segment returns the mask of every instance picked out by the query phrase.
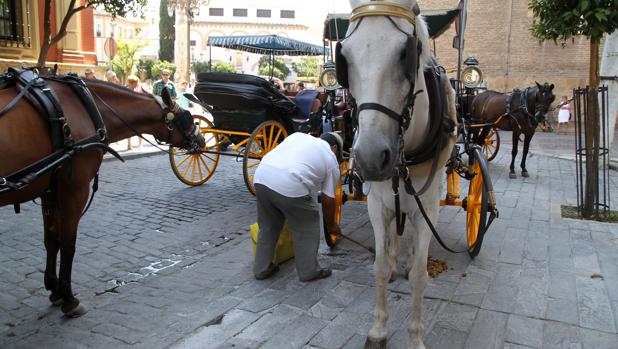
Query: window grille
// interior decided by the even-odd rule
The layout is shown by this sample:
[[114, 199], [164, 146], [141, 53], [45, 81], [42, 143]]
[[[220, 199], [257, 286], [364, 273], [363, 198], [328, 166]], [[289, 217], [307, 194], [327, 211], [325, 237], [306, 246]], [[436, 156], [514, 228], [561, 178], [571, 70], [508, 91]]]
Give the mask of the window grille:
[[291, 19], [295, 18], [295, 11], [293, 10], [281, 10], [280, 13], [280, 18], [291, 18]]
[[270, 18], [271, 16], [271, 10], [269, 9], [257, 9], [257, 17], [262, 18]]
[[222, 8], [209, 8], [209, 16], [224, 16], [224, 9]]
[[9, 47], [30, 47], [30, 25], [28, 21], [29, 15], [29, 5], [27, 1], [15, 0], [0, 0], [0, 46]]
[[236, 8], [234, 9], [233, 10], [233, 16], [236, 17], [246, 17], [248, 16], [248, 12], [247, 9], [242, 9]]

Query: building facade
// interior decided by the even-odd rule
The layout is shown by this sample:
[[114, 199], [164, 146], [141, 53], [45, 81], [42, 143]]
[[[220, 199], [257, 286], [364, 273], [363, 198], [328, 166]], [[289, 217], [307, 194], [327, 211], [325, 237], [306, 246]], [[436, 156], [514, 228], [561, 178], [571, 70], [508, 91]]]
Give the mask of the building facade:
[[[468, 11], [463, 59], [472, 55], [477, 59], [490, 89], [503, 92], [534, 85], [535, 81], [554, 83], [556, 95], [571, 95], [573, 88], [586, 85], [588, 80], [589, 54], [589, 41], [584, 37], [578, 37], [562, 46], [551, 41], [541, 43], [533, 37], [529, 29], [533, 20], [533, 13], [528, 8], [528, 1], [512, 0], [468, 0]], [[436, 52], [439, 60], [447, 69], [457, 67], [457, 51], [452, 46], [455, 30], [454, 25], [435, 41]], [[437, 9], [452, 8], [457, 5], [457, 1], [451, 0], [420, 1], [421, 9]]]
[[[238, 72], [257, 74], [260, 55], [214, 47], [210, 48], [207, 44], [209, 36], [267, 35], [275, 34], [314, 44], [321, 45], [323, 22], [327, 13], [335, 11], [348, 12], [349, 8], [347, 2], [338, 4], [335, 8], [333, 1], [318, 0], [309, 4], [305, 2], [295, 1], [269, 0], [257, 2], [252, 2], [241, 0], [211, 0], [208, 6], [200, 9], [200, 13], [193, 19], [190, 29], [190, 49], [192, 62], [207, 61], [212, 58], [212, 62], [226, 62], [234, 64]], [[284, 57], [287, 64], [299, 58]]]
[[[44, 12], [44, 0], [2, 0], [0, 4], [0, 70], [6, 70], [8, 66], [36, 65], [42, 43]], [[48, 67], [58, 63], [60, 72], [66, 72], [70, 71], [80, 73], [87, 68], [94, 68], [97, 61], [95, 51], [93, 15], [92, 9], [86, 9], [75, 14], [67, 26], [67, 35], [50, 49], [47, 57]], [[52, 34], [60, 27], [63, 18], [59, 15], [67, 12], [70, 0], [52, 1], [51, 16]]]

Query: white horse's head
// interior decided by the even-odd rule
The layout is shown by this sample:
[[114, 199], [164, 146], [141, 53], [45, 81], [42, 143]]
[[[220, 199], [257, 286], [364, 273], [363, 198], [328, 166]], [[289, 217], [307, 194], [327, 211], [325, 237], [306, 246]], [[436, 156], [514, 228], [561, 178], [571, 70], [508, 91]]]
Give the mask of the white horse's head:
[[[358, 106], [358, 128], [353, 147], [353, 152], [358, 168], [367, 181], [381, 181], [390, 178], [394, 167], [399, 159], [400, 149], [400, 132], [405, 113], [415, 92], [424, 88], [423, 69], [429, 57], [428, 28], [419, 14], [416, 0], [396, 0], [384, 1], [350, 0], [353, 9], [350, 26], [345, 40], [338, 46], [337, 63], [339, 81], [345, 88], [347, 85]], [[410, 143], [406, 134], [406, 146]]]

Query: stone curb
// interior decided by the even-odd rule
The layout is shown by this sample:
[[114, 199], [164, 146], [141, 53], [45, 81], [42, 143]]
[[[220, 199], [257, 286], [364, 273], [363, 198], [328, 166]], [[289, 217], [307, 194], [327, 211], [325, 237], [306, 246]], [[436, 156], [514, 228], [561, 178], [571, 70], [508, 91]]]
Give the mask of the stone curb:
[[[125, 160], [129, 160], [134, 159], [146, 157], [158, 155], [167, 155], [157, 149], [154, 150], [130, 153], [125, 154], [121, 153], [119, 153], [121, 157]], [[108, 153], [107, 152], [104, 156], [103, 160], [104, 162], [111, 161], [120, 161], [112, 155]]]

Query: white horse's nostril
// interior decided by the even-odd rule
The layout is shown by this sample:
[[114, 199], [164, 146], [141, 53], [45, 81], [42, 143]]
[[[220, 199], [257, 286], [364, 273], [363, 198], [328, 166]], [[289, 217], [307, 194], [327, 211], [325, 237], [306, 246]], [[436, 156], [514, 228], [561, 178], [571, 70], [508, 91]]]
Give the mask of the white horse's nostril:
[[386, 149], [381, 154], [381, 170], [383, 170], [389, 165], [390, 161], [390, 150]]

